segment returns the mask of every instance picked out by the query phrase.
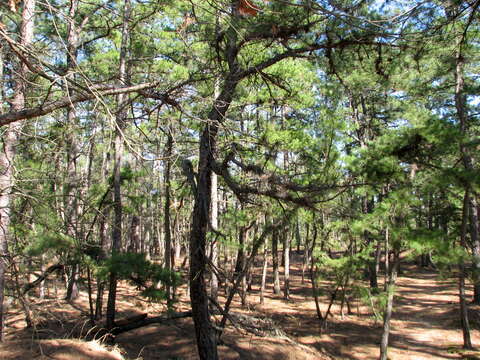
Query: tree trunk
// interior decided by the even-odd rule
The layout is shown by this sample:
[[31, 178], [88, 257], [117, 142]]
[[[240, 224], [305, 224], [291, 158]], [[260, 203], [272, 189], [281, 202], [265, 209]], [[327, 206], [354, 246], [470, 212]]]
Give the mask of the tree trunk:
[[389, 252], [390, 252], [389, 246], [390, 248], [389, 241], [389, 227], [387, 226], [385, 230], [385, 242], [384, 246], [385, 252], [385, 263], [384, 284], [384, 291], [387, 291], [389, 274], [390, 274], [390, 256]]
[[305, 282], [305, 272], [307, 265], [308, 267], [310, 256], [310, 247], [309, 234], [309, 230], [310, 228], [308, 223], [306, 223], [306, 234], [304, 244], [304, 253], [302, 259], [302, 276], [301, 280], [302, 286]]
[[130, 233], [128, 252], [134, 252], [132, 253], [142, 252], [141, 246], [140, 241], [141, 243], [140, 236], [140, 217], [136, 215], [133, 215], [131, 220]]
[[298, 255], [300, 252], [302, 240], [300, 232], [300, 220], [297, 220], [296, 227], [296, 232], [295, 230], [297, 244], [297, 248], [296, 251]]
[[78, 264], [73, 264], [70, 269], [70, 273], [68, 276], [67, 286], [67, 290], [65, 299], [68, 301], [72, 301], [74, 299], [78, 297], [79, 293], [77, 282], [76, 283]]
[[310, 253], [311, 253], [310, 260], [311, 260], [310, 267], [310, 276], [312, 287], [312, 294], [314, 298], [316, 309], [317, 316], [320, 322], [323, 323], [324, 319], [321, 312], [319, 299], [317, 286], [316, 283], [316, 272], [315, 259], [313, 255], [314, 253], [318, 233], [316, 224], [313, 224], [313, 235], [311, 248]]
[[[468, 314], [468, 309], [466, 301], [465, 286], [465, 267], [463, 259], [460, 259], [459, 268], [459, 292], [460, 314], [460, 318], [462, 326], [463, 338], [463, 347], [466, 349], [473, 349], [470, 333], [469, 319]], [[466, 240], [467, 226], [469, 218], [469, 212], [470, 208], [469, 199], [469, 192], [467, 189], [465, 192], [463, 205], [462, 218], [462, 222], [460, 238], [460, 245], [466, 249], [467, 245]]]
[[[45, 293], [46, 288], [45, 283], [45, 281], [42, 281], [39, 286], [39, 299], [45, 299], [46, 294]], [[43, 254], [42, 253], [40, 257], [41, 265], [41, 273], [44, 273], [46, 269], [45, 266], [45, 255]]]
[[[218, 254], [219, 254], [218, 244], [217, 237], [211, 245], [211, 261], [214, 268], [211, 272], [210, 291], [211, 296], [213, 300], [218, 301], [218, 280], [217, 271], [219, 264]], [[211, 217], [210, 221], [211, 223], [212, 229], [217, 230], [218, 228], [218, 181], [216, 173], [212, 173], [212, 180]]]
[[268, 262], [268, 247], [266, 243], [264, 246], [263, 261], [262, 276], [260, 294], [260, 304], [264, 304], [264, 298], [266, 283], [267, 274]]
[[289, 300], [290, 296], [290, 241], [289, 233], [285, 232], [283, 236], [284, 243], [283, 248], [284, 246], [284, 298], [285, 300]]
[[[101, 218], [99, 224], [99, 233], [100, 245], [99, 243], [100, 253], [98, 258], [98, 262], [102, 262], [106, 256], [106, 251], [105, 249], [107, 241], [106, 240], [107, 222], [108, 210], [104, 208], [101, 214]], [[97, 294], [95, 308], [95, 319], [100, 319], [103, 315], [103, 298], [105, 287], [105, 282], [102, 278], [98, 277], [97, 280]]]
[[[377, 256], [376, 251], [377, 247], [374, 248], [376, 249], [372, 251], [370, 260], [368, 260], [367, 271], [370, 284], [370, 287], [374, 293], [378, 291], [378, 279], [377, 266], [376, 264], [377, 260]], [[363, 199], [363, 214], [369, 214], [373, 212], [374, 202], [366, 196]], [[367, 246], [372, 244], [373, 240], [367, 230], [364, 234]]]
[[[239, 241], [237, 255], [236, 263], [234, 273], [234, 278], [235, 278], [242, 273], [245, 266], [245, 250], [247, 242], [248, 236], [248, 226], [242, 226], [239, 230]], [[241, 278], [241, 289], [240, 294], [242, 307], [246, 305], [246, 277], [244, 273]]]
[[469, 221], [470, 237], [472, 242], [473, 262], [473, 277], [474, 287], [473, 303], [478, 305], [480, 302], [480, 240], [478, 228], [479, 219], [478, 212], [477, 200], [475, 195], [470, 196], [469, 209]]
[[273, 268], [274, 288], [274, 294], [279, 295], [281, 292], [279, 276], [279, 269], [278, 248], [278, 232], [276, 229], [272, 234], [272, 264]]
[[[210, 289], [210, 295], [214, 301], [218, 301], [218, 284], [219, 280], [218, 278], [217, 271], [219, 264], [219, 250], [218, 239], [216, 236], [215, 239], [212, 243], [210, 247], [210, 253], [211, 261], [213, 268], [211, 272]], [[211, 206], [210, 223], [213, 230], [218, 230], [218, 181], [217, 174], [212, 173], [211, 180]], [[216, 99], [220, 94], [220, 84], [217, 79], [214, 86], [214, 98]], [[219, 15], [217, 13], [217, 18]]]
[[[74, 104], [70, 104], [67, 108], [65, 129], [66, 137], [66, 177], [64, 185], [64, 224], [66, 233], [71, 237], [77, 239], [78, 237], [78, 221], [77, 194], [76, 187], [78, 186], [77, 171], [77, 158], [79, 153], [76, 126], [76, 113]], [[78, 44], [79, 40], [76, 22], [76, 15], [78, 8], [79, 0], [71, 0], [70, 4], [67, 29], [67, 55], [66, 59], [67, 67], [67, 76], [71, 79], [75, 78], [75, 70], [77, 63]], [[67, 287], [66, 300], [70, 301], [74, 299], [78, 296], [76, 281], [76, 271], [75, 266], [72, 266]], [[70, 99], [74, 96], [73, 90], [67, 86], [67, 93]]]
[[[120, 94], [117, 98], [117, 102], [118, 110], [116, 118], [116, 123], [114, 145], [113, 185], [114, 189], [113, 199], [114, 217], [114, 222], [112, 232], [112, 257], [121, 252], [122, 242], [122, 210], [121, 187], [121, 171], [123, 152], [123, 130], [125, 127], [125, 122], [127, 115], [127, 103], [128, 99], [126, 94]], [[128, 23], [130, 18], [131, 6], [131, 0], [124, 0], [124, 9], [122, 29], [122, 36], [119, 61], [119, 79], [122, 86], [127, 82], [127, 68], [126, 68], [129, 39], [129, 34]], [[114, 326], [116, 307], [117, 275], [113, 270], [109, 277], [109, 291], [107, 303], [106, 320], [106, 328], [111, 330]]]
[[393, 308], [394, 293], [395, 291], [394, 289], [397, 276], [397, 271], [400, 260], [399, 255], [399, 251], [395, 250], [394, 258], [394, 263], [390, 272], [387, 290], [387, 307], [385, 313], [384, 312], [383, 330], [380, 347], [380, 360], [387, 360], [387, 354], [389, 337], [390, 329], [390, 321]]
[[190, 286], [190, 298], [195, 329], [198, 353], [201, 360], [214, 360], [218, 359], [215, 329], [212, 327], [208, 305], [208, 295], [205, 280], [208, 261], [206, 254], [206, 236], [210, 219], [211, 185], [212, 168], [215, 160], [216, 144], [220, 122], [224, 121], [225, 115], [230, 105], [234, 92], [239, 80], [236, 75], [238, 64], [234, 60], [230, 65], [230, 73], [226, 78], [221, 92], [209, 114], [207, 123], [200, 138], [199, 153], [198, 178], [193, 215], [193, 220], [190, 235], [190, 270], [189, 274]]
[[[164, 175], [165, 187], [165, 195], [164, 218], [164, 233], [165, 247], [164, 251], [165, 267], [168, 271], [173, 271], [172, 254], [171, 220], [170, 214], [171, 202], [171, 166], [173, 146], [173, 137], [170, 130], [168, 130], [165, 151]], [[171, 286], [168, 282], [165, 286], [167, 299], [167, 306], [170, 310], [172, 306], [172, 301], [173, 299], [171, 291]]]
[[[0, 152], [0, 341], [4, 341], [4, 331], [5, 315], [6, 309], [4, 309], [5, 277], [7, 267], [9, 228], [10, 223], [11, 191], [14, 181], [13, 167], [16, 150], [17, 134], [20, 124], [9, 124], [3, 135], [3, 143]], [[24, 47], [28, 48], [33, 39], [35, 10], [36, 0], [24, 0], [24, 7], [22, 13], [22, 21], [20, 27], [20, 44]], [[25, 106], [26, 88], [28, 69], [24, 63], [19, 65], [14, 73], [14, 94], [11, 102], [12, 110], [17, 111], [23, 110]], [[3, 60], [0, 46], [0, 80], [3, 84]], [[4, 94], [3, 89], [1, 89], [0, 94]]]
[[209, 214], [211, 191], [211, 161], [213, 161], [213, 144], [210, 140], [216, 141], [216, 134], [219, 126], [208, 123], [202, 135], [200, 145], [200, 161], [198, 175], [198, 182], [193, 215], [193, 222], [190, 237], [190, 297], [192, 309], [192, 316], [194, 321], [197, 345], [199, 356], [201, 360], [214, 360], [218, 359], [215, 329], [212, 327], [208, 305], [208, 298], [205, 280], [205, 276], [208, 260], [206, 254], [206, 237], [209, 219]]
[[[475, 171], [470, 150], [464, 145], [464, 141], [468, 138], [469, 127], [467, 105], [467, 98], [464, 89], [464, 69], [465, 61], [463, 53], [464, 37], [462, 37], [458, 45], [457, 53], [455, 59], [455, 100], [456, 114], [460, 125], [460, 129], [464, 138], [460, 143], [460, 151], [464, 168], [473, 174]], [[480, 240], [478, 228], [478, 221], [477, 206], [475, 197], [470, 195], [471, 184], [468, 183], [465, 185], [468, 196], [467, 201], [469, 209], [468, 210], [470, 223], [469, 227], [473, 254], [473, 271], [474, 293], [473, 303], [480, 304]]]

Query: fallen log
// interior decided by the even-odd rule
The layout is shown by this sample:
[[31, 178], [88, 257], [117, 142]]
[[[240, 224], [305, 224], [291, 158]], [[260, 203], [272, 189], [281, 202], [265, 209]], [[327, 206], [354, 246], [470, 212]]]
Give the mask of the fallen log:
[[141, 313], [143, 314], [136, 315], [123, 319], [116, 321], [115, 322], [115, 327], [121, 327], [126, 326], [132, 323], [136, 323], [145, 319], [148, 317], [148, 313]]
[[166, 322], [172, 320], [183, 318], [192, 317], [192, 311], [187, 311], [185, 312], [173, 313], [149, 318], [148, 316], [142, 320], [135, 322], [122, 326], [117, 326], [110, 331], [111, 335], [116, 335], [142, 327], [153, 324], [157, 324]]
[[183, 318], [192, 317], [192, 311], [187, 311], [185, 312], [173, 313], [152, 317], [148, 317], [148, 314], [144, 313], [120, 320], [115, 322], [115, 327], [109, 330], [103, 327], [96, 326], [89, 330], [86, 339], [89, 340], [98, 339], [113, 344], [115, 336], [139, 328], [150, 325], [164, 323], [173, 320]]

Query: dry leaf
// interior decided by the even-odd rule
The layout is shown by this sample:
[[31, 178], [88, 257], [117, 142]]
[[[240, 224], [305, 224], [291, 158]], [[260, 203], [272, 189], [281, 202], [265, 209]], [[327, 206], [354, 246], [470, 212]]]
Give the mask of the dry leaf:
[[257, 14], [260, 9], [254, 5], [248, 0], [240, 0], [238, 6], [238, 11], [240, 15], [245, 16], [253, 16], [257, 15]]
[[17, 6], [20, 2], [22, 0], [9, 0], [9, 5], [10, 9], [12, 12], [16, 12], [17, 10]]

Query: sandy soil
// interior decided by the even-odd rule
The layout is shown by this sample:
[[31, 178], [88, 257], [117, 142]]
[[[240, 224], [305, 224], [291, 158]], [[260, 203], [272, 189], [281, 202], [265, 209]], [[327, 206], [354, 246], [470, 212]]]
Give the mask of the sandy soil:
[[[334, 305], [327, 329], [321, 335], [309, 281], [301, 284], [300, 256], [294, 254], [291, 275], [291, 298], [287, 302], [280, 296], [273, 295], [271, 286], [268, 287], [264, 306], [259, 304], [259, 292], [256, 286], [248, 297], [248, 306], [243, 309], [237, 301], [233, 307], [234, 311], [262, 318], [269, 317], [284, 334], [280, 336], [261, 337], [230, 326], [224, 336], [224, 344], [219, 349], [220, 359], [288, 359], [295, 360], [352, 359], [358, 360], [378, 358], [382, 323], [375, 320], [367, 306], [358, 302], [352, 304], [353, 314], [341, 316], [339, 303]], [[11, 309], [7, 321], [7, 341], [0, 345], [0, 359], [50, 359], [63, 360], [86, 359], [145, 359], [197, 359], [195, 348], [192, 319], [176, 320], [167, 324], [156, 324], [118, 335], [114, 349], [95, 343], [80, 340], [87, 332], [87, 298], [83, 292], [81, 297], [72, 303], [50, 298], [39, 301], [32, 296], [31, 300], [37, 323], [35, 329], [26, 329], [20, 309]], [[412, 265], [404, 267], [404, 271], [398, 280], [390, 342], [389, 358], [403, 360], [442, 359], [480, 359], [479, 352], [461, 352], [462, 334], [459, 324], [457, 287], [455, 282], [440, 279], [433, 270], [418, 269]], [[119, 318], [145, 312], [153, 316], [166, 310], [163, 305], [149, 303], [136, 296], [135, 289], [122, 283], [118, 304]], [[177, 308], [180, 312], [189, 308], [185, 287], [181, 287]], [[473, 325], [480, 322], [479, 309], [471, 306], [470, 312]], [[475, 329], [471, 332], [473, 344], [480, 347], [480, 332]], [[326, 311], [328, 300], [326, 296], [322, 298], [322, 313]]]

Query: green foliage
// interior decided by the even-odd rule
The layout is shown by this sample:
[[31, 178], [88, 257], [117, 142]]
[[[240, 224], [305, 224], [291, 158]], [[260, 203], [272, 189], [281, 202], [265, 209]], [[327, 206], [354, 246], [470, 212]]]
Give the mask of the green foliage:
[[[386, 308], [388, 295], [388, 291], [378, 292], [374, 292], [369, 288], [365, 286], [359, 285], [355, 285], [352, 290], [352, 294], [356, 297], [366, 306], [372, 311], [373, 316], [376, 321], [382, 321]], [[394, 286], [388, 290], [390, 291], [394, 291]]]
[[[270, 193], [303, 197], [310, 204], [297, 213], [303, 237], [311, 242], [314, 232], [323, 249], [333, 250], [334, 259], [315, 248], [318, 275], [333, 287], [344, 286], [359, 295], [380, 317], [386, 293], [374, 294], [364, 288], [362, 278], [378, 244], [382, 248], [388, 238], [390, 249], [410, 252], [412, 258], [429, 252], [436, 266], [446, 270], [462, 261], [470, 268], [474, 262], [472, 236], [467, 234], [467, 248], [458, 247], [462, 213], [462, 198], [466, 189], [476, 194], [480, 191], [478, 94], [480, 90], [477, 7], [458, 2], [459, 9], [453, 18], [444, 18], [448, 10], [442, 2], [419, 3], [411, 12], [405, 2], [318, 2], [256, 1], [263, 11], [252, 17], [235, 16], [231, 1], [133, 1], [126, 62], [128, 75], [125, 84], [120, 84], [119, 73], [123, 2], [80, 1], [77, 14], [71, 19], [68, 1], [37, 2], [35, 43], [28, 47], [35, 73], [29, 73], [25, 109], [37, 109], [58, 100], [94, 93], [94, 98], [55, 111], [23, 123], [16, 149], [14, 184], [0, 191], [12, 193], [9, 250], [35, 259], [44, 254], [71, 263], [89, 264], [105, 280], [111, 271], [138, 286], [147, 298], [160, 299], [165, 296], [158, 284], [178, 285], [179, 276], [137, 254], [116, 254], [98, 265], [113, 223], [112, 136], [118, 129], [114, 119], [124, 105], [128, 115], [121, 129], [125, 146], [121, 174], [123, 230], [134, 215], [141, 219], [141, 231], [147, 247], [156, 247], [163, 222], [166, 161], [171, 161], [171, 224], [176, 242], [187, 240], [195, 197], [180, 170], [182, 159], [191, 159], [194, 170], [199, 166], [198, 143], [201, 131], [214, 129], [212, 159], [228, 168], [237, 183]], [[281, 217], [291, 206], [290, 202], [250, 194], [236, 197], [220, 176], [221, 201], [220, 228], [208, 234], [208, 241], [237, 250], [239, 228]], [[4, 59], [3, 103], [12, 103], [16, 72], [23, 59], [10, 51]], [[100, 86], [114, 87], [154, 83], [142, 92], [125, 94], [125, 104], [118, 104], [119, 96], [101, 95]], [[79, 48], [75, 64], [67, 70], [68, 29], [76, 24]], [[19, 39], [20, 12], [1, 18], [12, 39]], [[465, 86], [456, 97], [457, 61], [463, 57]], [[217, 95], [228, 111], [219, 121], [206, 118], [220, 109], [212, 106]], [[173, 156], [165, 159], [166, 129], [174, 135]], [[457, 103], [464, 97], [465, 119], [461, 120]], [[233, 84], [248, 68], [250, 72], [232, 89]], [[75, 117], [67, 120], [66, 110]], [[2, 114], [11, 112], [3, 105]], [[465, 166], [467, 156], [472, 166]]]
[[142, 290], [141, 294], [153, 301], [159, 301], [165, 299], [165, 293], [161, 290], [157, 288], [158, 283], [171, 286], [177, 286], [181, 283], [180, 274], [166, 269], [159, 265], [146, 259], [145, 254], [133, 253], [117, 253], [108, 258], [98, 270], [98, 275], [102, 278], [107, 279], [110, 273], [115, 273], [119, 279], [128, 281]]
[[38, 256], [42, 254], [49, 253], [64, 253], [75, 249], [75, 243], [74, 239], [64, 234], [52, 231], [44, 230], [39, 231], [41, 232], [36, 232], [35, 241], [30, 243], [25, 249], [25, 253], [30, 256]]

